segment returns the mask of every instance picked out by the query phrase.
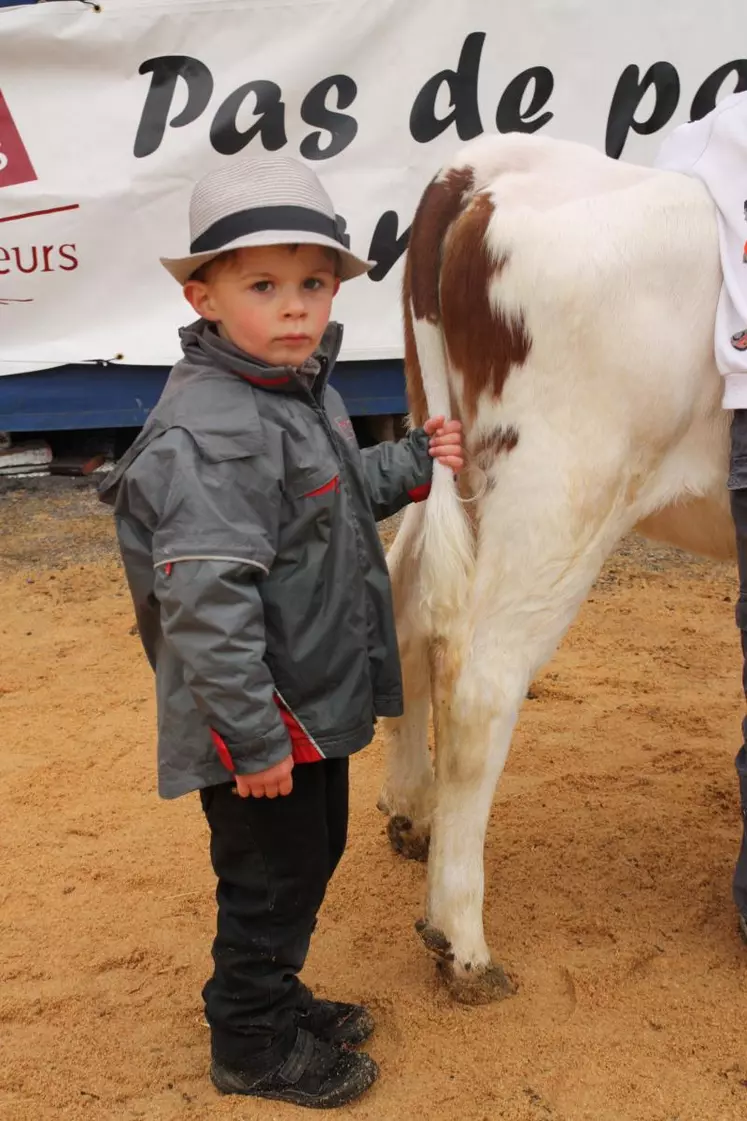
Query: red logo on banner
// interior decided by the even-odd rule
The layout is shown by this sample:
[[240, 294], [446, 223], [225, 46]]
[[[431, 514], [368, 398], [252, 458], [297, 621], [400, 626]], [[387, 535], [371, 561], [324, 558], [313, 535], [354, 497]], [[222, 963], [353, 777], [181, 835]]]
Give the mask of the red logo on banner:
[[0, 188], [36, 180], [37, 176], [1, 90], [0, 93]]

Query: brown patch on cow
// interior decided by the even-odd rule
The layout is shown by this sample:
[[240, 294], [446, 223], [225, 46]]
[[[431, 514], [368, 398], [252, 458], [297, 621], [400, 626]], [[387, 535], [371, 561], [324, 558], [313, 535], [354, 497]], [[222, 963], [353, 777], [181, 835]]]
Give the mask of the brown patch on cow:
[[491, 470], [500, 454], [509, 454], [519, 443], [519, 432], [512, 426], [499, 426], [469, 442], [467, 449], [468, 453], [468, 471], [472, 488], [476, 494], [489, 494], [495, 489], [496, 479]]
[[437, 325], [440, 315], [439, 284], [442, 244], [449, 227], [461, 211], [465, 195], [471, 191], [474, 182], [472, 168], [451, 169], [442, 179], [434, 179], [423, 193], [412, 224], [403, 280], [403, 309], [405, 352], [405, 374], [410, 415], [414, 426], [422, 426], [428, 415], [427, 403], [413, 329], [413, 316]]
[[504, 453], [508, 454], [516, 447], [519, 441], [519, 433], [512, 425], [505, 428], [499, 426], [473, 441], [468, 450], [473, 463], [483, 471], [488, 471], [499, 456]]
[[439, 279], [442, 247], [446, 233], [461, 211], [465, 197], [473, 188], [475, 178], [471, 167], [450, 170], [441, 178], [432, 180], [422, 195], [411, 228], [408, 251], [406, 289], [412, 302], [412, 309], [416, 318], [437, 324], [440, 318]]
[[508, 319], [494, 308], [489, 298], [489, 286], [509, 260], [505, 255], [497, 260], [490, 254], [486, 239], [488, 227], [494, 212], [494, 205], [488, 194], [482, 193], [475, 196], [453, 224], [444, 248], [440, 285], [442, 327], [451, 362], [463, 375], [463, 400], [466, 414], [474, 419], [480, 395], [487, 390], [496, 400], [500, 397], [511, 367], [523, 365], [531, 348], [531, 340], [522, 317]]

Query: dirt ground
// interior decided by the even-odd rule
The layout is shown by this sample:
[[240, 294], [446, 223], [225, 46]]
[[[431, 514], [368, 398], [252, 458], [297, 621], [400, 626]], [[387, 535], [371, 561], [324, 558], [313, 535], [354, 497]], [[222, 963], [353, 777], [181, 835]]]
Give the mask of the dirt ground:
[[[380, 1084], [349, 1112], [362, 1120], [495, 1121], [740, 1121], [747, 1116], [747, 951], [736, 935], [729, 880], [740, 830], [733, 760], [742, 708], [731, 570], [630, 541], [609, 565], [562, 649], [528, 700], [493, 811], [486, 852], [488, 941], [519, 983], [518, 995], [500, 1004], [472, 1008], [452, 1005], [412, 927], [422, 910], [425, 868], [392, 855], [375, 805], [384, 763], [379, 742], [354, 760], [350, 849], [329, 892], [308, 965], [307, 981], [329, 996], [369, 1002], [379, 1022], [370, 1050], [382, 1067]], [[154, 710], [150, 675], [136, 637], [108, 514], [86, 488], [59, 487], [0, 494], [0, 776], [0, 1116], [4, 1121], [279, 1120], [300, 1115], [290, 1107], [217, 1097], [206, 1078], [208, 1037], [199, 1011], [214, 922], [212, 878], [199, 806], [193, 797], [162, 804], [154, 792]]]

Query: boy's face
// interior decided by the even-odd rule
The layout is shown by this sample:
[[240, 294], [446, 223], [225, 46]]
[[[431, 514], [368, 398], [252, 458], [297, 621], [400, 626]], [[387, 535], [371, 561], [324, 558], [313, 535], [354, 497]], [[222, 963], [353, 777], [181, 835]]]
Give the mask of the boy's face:
[[222, 331], [239, 349], [271, 365], [299, 367], [316, 350], [330, 318], [333, 298], [339, 288], [335, 253], [317, 245], [240, 248], [228, 261], [218, 263], [204, 281], [189, 280], [184, 289], [185, 295], [197, 313], [206, 319], [221, 325]]

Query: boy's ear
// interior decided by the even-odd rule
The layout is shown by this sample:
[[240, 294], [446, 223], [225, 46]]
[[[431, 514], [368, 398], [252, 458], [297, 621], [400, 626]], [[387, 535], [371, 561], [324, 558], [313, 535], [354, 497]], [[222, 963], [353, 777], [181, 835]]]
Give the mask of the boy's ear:
[[218, 319], [208, 287], [203, 281], [190, 280], [184, 285], [183, 292], [185, 297], [200, 317], [214, 322]]
[[340, 289], [341, 281], [339, 277], [336, 277], [335, 280], [333, 295], [336, 296]]

